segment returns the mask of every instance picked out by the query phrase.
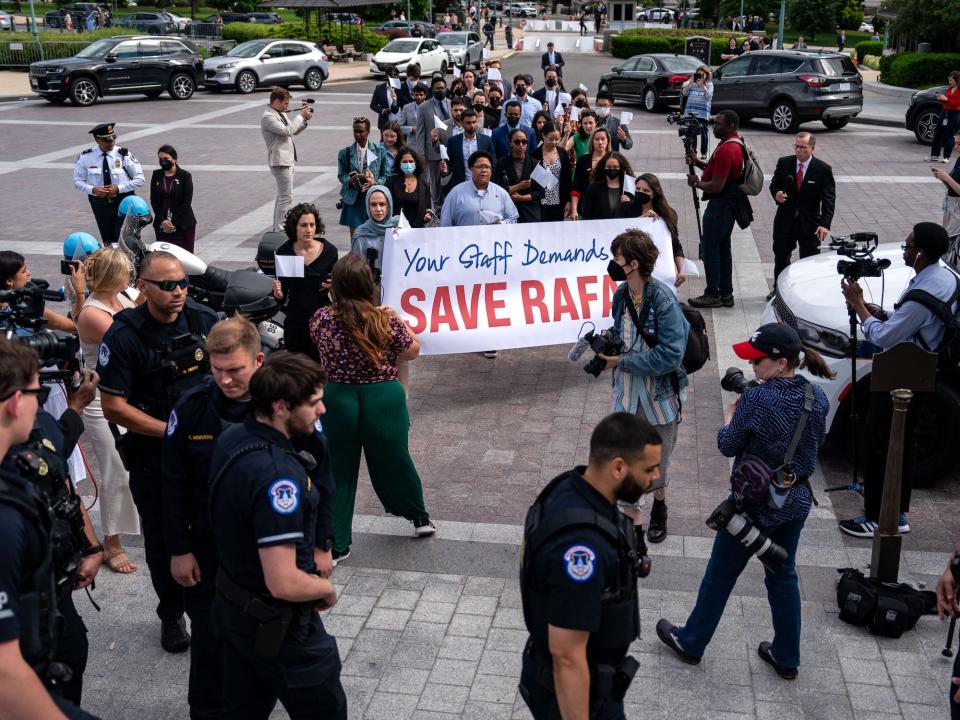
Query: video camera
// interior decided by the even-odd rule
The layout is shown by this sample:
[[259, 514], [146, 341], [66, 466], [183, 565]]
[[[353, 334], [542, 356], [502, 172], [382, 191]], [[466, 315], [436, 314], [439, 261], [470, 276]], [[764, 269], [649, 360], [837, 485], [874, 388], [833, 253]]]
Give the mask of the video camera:
[[597, 333], [594, 328], [588, 331], [579, 338], [577, 343], [568, 354], [568, 359], [572, 362], [576, 362], [589, 347], [596, 355], [584, 366], [583, 370], [598, 378], [606, 366], [606, 361], [599, 357], [599, 355], [612, 356], [620, 355], [624, 349], [624, 344], [621, 338], [613, 332], [613, 328]]
[[852, 259], [850, 260], [839, 260], [837, 264], [837, 272], [849, 281], [855, 281], [864, 277], [880, 277], [885, 269], [889, 268], [892, 262], [888, 259], [874, 259], [873, 254], [878, 245], [878, 237], [876, 233], [868, 232], [860, 232], [845, 236], [831, 236], [829, 246], [839, 254]]
[[688, 154], [694, 150], [696, 139], [700, 135], [701, 129], [704, 125], [711, 125], [714, 121], [711, 119], [705, 119], [689, 116], [685, 116], [678, 112], [667, 114], [666, 119], [669, 125], [678, 125], [678, 134], [684, 144], [685, 152]]
[[[9, 311], [0, 316], [0, 332], [32, 348], [38, 355], [40, 367], [56, 365], [60, 370], [42, 370], [39, 375], [42, 383], [70, 382], [81, 368], [79, 357], [80, 349], [79, 339], [74, 335], [60, 331], [38, 332], [46, 323], [44, 314], [46, 300], [63, 300], [60, 293], [48, 290], [46, 281], [30, 281], [25, 287], [0, 292], [0, 303], [6, 303]], [[15, 335], [17, 327], [29, 330], [36, 334], [21, 336]]]

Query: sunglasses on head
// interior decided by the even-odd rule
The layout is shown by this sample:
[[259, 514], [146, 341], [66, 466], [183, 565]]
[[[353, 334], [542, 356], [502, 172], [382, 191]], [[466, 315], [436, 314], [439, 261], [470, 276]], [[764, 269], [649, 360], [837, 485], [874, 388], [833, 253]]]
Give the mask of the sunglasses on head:
[[139, 278], [145, 282], [155, 285], [164, 292], [173, 292], [176, 288], [185, 289], [189, 286], [189, 280], [185, 277], [178, 280], [155, 280], [143, 277]]
[[38, 403], [41, 406], [45, 404], [50, 394], [50, 386], [42, 385], [37, 388], [22, 388], [15, 390], [0, 398], [0, 402], [8, 400], [11, 397], [18, 391], [23, 393], [36, 395]]

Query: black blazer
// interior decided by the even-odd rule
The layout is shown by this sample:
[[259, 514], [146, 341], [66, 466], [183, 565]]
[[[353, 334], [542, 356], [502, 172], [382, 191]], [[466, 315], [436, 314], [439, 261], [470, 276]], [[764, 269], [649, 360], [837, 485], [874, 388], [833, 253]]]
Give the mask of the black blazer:
[[[562, 77], [562, 69], [565, 63], [561, 52], [554, 52], [556, 66], [558, 75]], [[546, 52], [542, 54], [541, 61], [541, 68], [544, 70], [550, 66], [549, 57], [549, 53]]]
[[[428, 179], [423, 175], [418, 176], [418, 205], [416, 217], [408, 217], [407, 219], [412, 227], [419, 228], [424, 226], [423, 218], [425, 213], [432, 207]], [[398, 198], [403, 194], [404, 182], [403, 176], [394, 174], [390, 176], [386, 184], [391, 193], [393, 200], [395, 213], [399, 214], [399, 205]]]
[[814, 156], [810, 159], [799, 194], [796, 188], [796, 174], [797, 160], [793, 154], [779, 159], [769, 186], [770, 193], [773, 198], [781, 190], [787, 194], [787, 200], [781, 205], [777, 206], [773, 229], [773, 238], [804, 236], [812, 236], [818, 226], [829, 228], [834, 215], [836, 194], [832, 169], [828, 164]]
[[[562, 148], [558, 146], [558, 155], [560, 159], [561, 168], [559, 188], [560, 204], [561, 208], [569, 202], [572, 186], [572, 173], [570, 165], [569, 154]], [[541, 163], [543, 159], [543, 152], [542, 145], [531, 152], [531, 156], [537, 163]]]
[[402, 91], [405, 83], [401, 83], [401, 88], [396, 91], [397, 97], [397, 102], [392, 105], [387, 91], [389, 83], [385, 83], [376, 85], [369, 108], [377, 114], [377, 125], [378, 129], [382, 129], [385, 124], [389, 121], [389, 114], [383, 114], [383, 111], [389, 109], [391, 113], [399, 113], [400, 109], [403, 105]]
[[584, 196], [588, 187], [592, 181], [591, 175], [592, 173], [592, 153], [588, 152], [577, 159], [574, 167], [572, 188], [572, 192], [578, 193], [582, 197]]
[[[492, 181], [509, 191], [509, 186], [530, 178], [538, 163], [530, 155], [525, 153], [523, 162], [522, 173], [518, 176], [515, 169], [512, 156], [508, 155], [498, 158]], [[540, 201], [544, 197], [545, 191], [537, 182], [531, 181], [530, 189], [522, 193], [531, 195], [533, 199], [528, 202], [520, 202], [514, 201], [519, 214], [518, 223], [540, 222]]]
[[[447, 193], [456, 185], [466, 180], [465, 160], [463, 148], [464, 135], [460, 133], [450, 138], [446, 145], [449, 158], [448, 169], [453, 176], [446, 189]], [[494, 144], [490, 137], [478, 131], [476, 136], [477, 142], [477, 151], [484, 151], [494, 154]]]
[[[172, 210], [173, 214], [172, 221], [178, 231], [194, 227], [197, 223], [192, 207], [193, 187], [191, 174], [178, 166], [174, 176], [175, 182]], [[163, 185], [164, 171], [159, 168], [153, 171], [150, 184], [150, 202], [154, 217], [154, 227], [159, 227], [161, 223], [166, 217], [163, 208]]]
[[592, 220], [639, 217], [642, 207], [635, 199], [628, 203], [620, 203], [615, 207], [610, 206], [606, 183], [605, 179], [590, 183], [578, 207], [580, 216], [586, 220]]

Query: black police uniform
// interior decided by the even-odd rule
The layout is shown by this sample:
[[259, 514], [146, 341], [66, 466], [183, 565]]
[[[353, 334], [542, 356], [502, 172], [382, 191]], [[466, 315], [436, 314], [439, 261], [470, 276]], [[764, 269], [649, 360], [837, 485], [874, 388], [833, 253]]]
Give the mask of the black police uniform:
[[541, 493], [527, 514], [521, 556], [520, 583], [524, 617], [530, 635], [523, 657], [520, 692], [536, 720], [559, 719], [548, 639], [548, 626], [590, 632], [586, 653], [590, 669], [590, 716], [592, 720], [619, 720], [624, 718], [623, 697], [638, 665], [627, 653], [631, 642], [639, 636], [639, 607], [636, 587], [637, 575], [636, 535], [632, 523], [583, 478], [583, 466], [555, 478]]
[[341, 666], [335, 638], [328, 634], [311, 603], [297, 604], [274, 599], [267, 589], [258, 552], [260, 548], [294, 544], [297, 568], [309, 573], [315, 571], [314, 557], [320, 494], [314, 479], [313, 460], [297, 453], [291, 441], [275, 429], [248, 416], [244, 423], [227, 429], [216, 443], [210, 491], [211, 516], [220, 562], [214, 611], [224, 643], [223, 718], [267, 719], [278, 698], [293, 720], [346, 720], [348, 704], [339, 678]]
[[[209, 365], [202, 340], [219, 318], [215, 312], [187, 298], [184, 309], [173, 323], [163, 325], [152, 317], [146, 304], [116, 314], [100, 345], [97, 370], [100, 375], [99, 390], [104, 393], [125, 397], [128, 403], [158, 420], [167, 421], [174, 404], [178, 397], [209, 375]], [[130, 476], [130, 489], [141, 517], [146, 559], [154, 588], [159, 600], [157, 614], [163, 620], [178, 620], [184, 613], [183, 589], [172, 579], [169, 568], [170, 554], [165, 546], [161, 507], [161, 439], [127, 432], [118, 445]]]

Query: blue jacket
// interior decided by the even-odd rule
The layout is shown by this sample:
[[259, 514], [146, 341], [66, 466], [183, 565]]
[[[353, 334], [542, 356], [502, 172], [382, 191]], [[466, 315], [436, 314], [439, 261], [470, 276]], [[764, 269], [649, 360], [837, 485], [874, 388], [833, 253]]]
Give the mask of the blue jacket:
[[377, 143], [368, 140], [367, 149], [375, 154], [376, 159], [367, 166], [367, 159], [363, 160], [364, 168], [357, 167], [356, 150], [356, 142], [338, 151], [338, 179], [341, 184], [341, 196], [345, 204], [354, 205], [359, 197], [360, 189], [349, 184], [349, 175], [352, 170], [362, 174], [362, 170], [369, 168], [373, 176], [373, 183], [379, 185], [383, 184], [387, 176], [387, 167], [384, 147]]
[[[466, 179], [466, 173], [464, 165], [465, 161], [463, 150], [463, 134], [459, 134], [449, 139], [447, 146], [447, 150], [449, 158], [448, 164], [452, 177], [450, 182], [454, 185], [461, 183]], [[494, 144], [491, 138], [478, 130], [476, 138], [478, 151], [487, 151], [494, 155]]]

